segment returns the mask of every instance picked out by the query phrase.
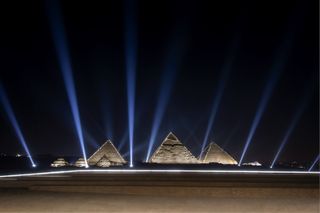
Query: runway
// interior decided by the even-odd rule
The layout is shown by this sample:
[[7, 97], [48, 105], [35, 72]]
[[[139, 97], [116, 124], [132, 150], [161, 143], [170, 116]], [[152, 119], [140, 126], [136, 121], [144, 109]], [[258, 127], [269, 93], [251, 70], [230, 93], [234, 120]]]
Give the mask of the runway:
[[34, 176], [12, 177], [0, 178], [0, 212], [7, 212], [319, 212], [319, 174], [251, 173], [230, 173], [178, 172], [149, 172], [145, 171], [137, 172], [101, 172], [75, 171], [68, 173], [43, 174]]

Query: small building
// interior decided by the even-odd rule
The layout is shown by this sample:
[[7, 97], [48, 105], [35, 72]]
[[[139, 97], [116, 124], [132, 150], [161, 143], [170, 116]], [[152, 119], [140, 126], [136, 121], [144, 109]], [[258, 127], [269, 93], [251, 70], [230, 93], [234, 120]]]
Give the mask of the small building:
[[255, 161], [253, 162], [244, 163], [241, 165], [248, 166], [262, 166], [262, 164], [257, 161]]
[[57, 159], [51, 163], [51, 167], [64, 167], [69, 165], [69, 163], [63, 158], [59, 158]]

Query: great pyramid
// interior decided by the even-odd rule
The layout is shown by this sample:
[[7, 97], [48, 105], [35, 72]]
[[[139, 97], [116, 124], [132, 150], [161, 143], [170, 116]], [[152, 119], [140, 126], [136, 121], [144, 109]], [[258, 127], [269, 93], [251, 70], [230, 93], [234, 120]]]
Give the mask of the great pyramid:
[[126, 162], [117, 150], [110, 140], [109, 140], [103, 144], [88, 160], [88, 163], [90, 166], [95, 165], [104, 157], [108, 159], [109, 160], [111, 165], [122, 165], [126, 163]]
[[149, 159], [149, 163], [170, 164], [194, 164], [199, 163], [198, 161], [192, 154], [178, 139], [171, 131], [162, 143], [153, 154], [151, 158]]
[[219, 146], [215, 143], [211, 142], [200, 156], [199, 159], [202, 163], [214, 163], [236, 165], [237, 163], [237, 161], [226, 152]]

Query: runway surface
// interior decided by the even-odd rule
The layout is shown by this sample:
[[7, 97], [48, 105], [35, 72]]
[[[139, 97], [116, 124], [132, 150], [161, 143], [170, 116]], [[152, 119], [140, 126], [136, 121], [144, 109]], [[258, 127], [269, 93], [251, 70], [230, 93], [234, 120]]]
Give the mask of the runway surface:
[[112, 173], [100, 172], [95, 174], [88, 172], [76, 172], [67, 174], [49, 174], [36, 176], [0, 178], [0, 212], [7, 212], [319, 212], [319, 174], [240, 174], [176, 172], [172, 173], [154, 173], [150, 172], [132, 173]]

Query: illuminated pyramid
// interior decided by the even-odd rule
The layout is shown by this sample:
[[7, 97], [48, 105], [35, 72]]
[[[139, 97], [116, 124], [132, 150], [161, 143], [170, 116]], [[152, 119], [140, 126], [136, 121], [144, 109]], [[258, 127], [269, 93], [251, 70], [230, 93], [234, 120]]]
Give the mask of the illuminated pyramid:
[[63, 158], [59, 158], [55, 160], [51, 165], [51, 167], [62, 167], [67, 166], [70, 164]]
[[199, 163], [198, 161], [192, 154], [178, 139], [171, 131], [162, 143], [157, 149], [152, 156], [149, 161], [149, 163], [170, 164], [194, 164]]
[[85, 167], [86, 165], [84, 158], [79, 158], [74, 164], [75, 167]]
[[237, 161], [233, 158], [219, 146], [215, 143], [211, 142], [213, 143], [210, 143], [199, 158], [199, 160], [203, 163], [216, 163], [223, 164], [228, 165], [226, 164], [236, 165], [237, 163]]
[[[117, 150], [113, 144], [109, 139], [108, 141], [103, 144], [88, 160], [88, 163], [90, 166], [95, 165], [103, 158], [105, 158], [109, 161], [110, 161], [110, 165], [122, 165], [126, 163], [126, 162]], [[105, 159], [103, 160], [105, 163]]]

